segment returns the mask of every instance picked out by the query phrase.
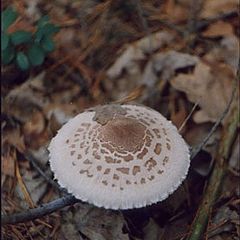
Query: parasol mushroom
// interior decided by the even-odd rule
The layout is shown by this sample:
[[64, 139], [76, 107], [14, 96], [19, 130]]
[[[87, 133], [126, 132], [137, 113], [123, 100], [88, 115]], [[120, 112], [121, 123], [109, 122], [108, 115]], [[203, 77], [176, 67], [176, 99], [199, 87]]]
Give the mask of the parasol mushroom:
[[110, 104], [93, 108], [79, 114], [64, 125], [58, 132], [49, 145], [50, 159], [50, 165], [56, 178], [61, 186], [65, 188], [77, 198], [95, 205], [109, 209], [127, 209], [144, 207], [163, 200], [176, 190], [185, 178], [189, 168], [190, 160], [188, 147], [183, 139], [179, 134], [175, 126], [158, 112], [147, 107], [136, 105], [122, 105]]

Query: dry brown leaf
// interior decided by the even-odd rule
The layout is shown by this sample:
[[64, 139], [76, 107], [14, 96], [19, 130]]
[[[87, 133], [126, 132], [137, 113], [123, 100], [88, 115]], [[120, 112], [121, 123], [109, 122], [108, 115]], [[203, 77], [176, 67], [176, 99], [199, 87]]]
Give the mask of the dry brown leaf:
[[226, 36], [233, 35], [234, 31], [233, 26], [229, 23], [222, 21], [217, 21], [217, 22], [210, 25], [202, 34], [205, 37], [213, 38], [221, 36]]
[[204, 55], [203, 59], [212, 64], [214, 64], [216, 62], [223, 62], [231, 66], [235, 74], [237, 73], [238, 66], [239, 62], [239, 39], [234, 35], [229, 35], [231, 36], [226, 36], [220, 41], [220, 45], [217, 45], [211, 50], [206, 54]]
[[[25, 142], [29, 149], [36, 151], [37, 150], [41, 148], [41, 147], [46, 145], [51, 137], [52, 137], [52, 134], [51, 134], [49, 129], [47, 128], [45, 128], [40, 134], [34, 135], [25, 135]], [[34, 142], [33, 140], [34, 138]]]
[[28, 121], [25, 122], [23, 126], [23, 132], [25, 136], [28, 135], [37, 135], [41, 133], [44, 130], [45, 126], [45, 119], [42, 112], [37, 110], [35, 110], [29, 118]]
[[169, 19], [170, 17], [171, 22], [175, 22], [174, 23], [185, 21], [188, 17], [188, 7], [181, 3], [180, 1], [168, 0], [163, 6], [162, 11], [163, 9], [163, 17]]
[[15, 167], [16, 155], [16, 151], [14, 148], [11, 152], [10, 150], [6, 155], [2, 155], [1, 158], [1, 164], [2, 170], [2, 174], [8, 175], [12, 177], [16, 176], [15, 175]]
[[47, 105], [43, 108], [43, 111], [47, 118], [48, 119], [50, 120], [54, 114], [55, 119], [58, 123], [58, 124], [62, 125], [81, 111], [76, 104], [76, 103], [71, 102], [69, 103], [59, 103], [57, 101]]
[[43, 82], [45, 73], [44, 72], [40, 74], [33, 78], [28, 79], [26, 82], [10, 91], [9, 93], [4, 100], [3, 105], [3, 111], [7, 113], [9, 115], [14, 117], [22, 122], [25, 122], [29, 120], [29, 117], [35, 109], [38, 109], [48, 103], [48, 99], [44, 95], [43, 93], [44, 89]]
[[20, 153], [24, 152], [26, 148], [24, 141], [23, 135], [21, 133], [19, 128], [15, 128], [10, 130], [5, 130], [3, 133], [2, 144], [6, 144], [14, 146]]
[[[38, 110], [34, 110], [31, 115], [27, 116], [29, 117], [29, 120], [24, 123], [22, 129], [24, 137], [25, 144], [29, 147], [27, 148], [37, 149], [46, 144], [47, 140], [48, 141], [51, 134], [50, 134], [49, 130], [46, 125], [46, 120], [42, 112]], [[34, 138], [34, 142], [33, 140]]]
[[[141, 60], [145, 58], [145, 54], [156, 50], [167, 44], [173, 40], [173, 36], [168, 32], [164, 31], [160, 31], [150, 35], [150, 37], [148, 36], [141, 39], [129, 45], [110, 68], [109, 68], [107, 72], [107, 76], [110, 78], [115, 78], [119, 77], [123, 70], [125, 69], [130, 72], [134, 71], [133, 69], [133, 65], [135, 66], [137, 60]], [[140, 69], [137, 70], [140, 71]]]
[[52, 134], [55, 135], [57, 132], [61, 127], [64, 124], [78, 113], [79, 113], [79, 111], [76, 105], [77, 104], [73, 104], [69, 103], [71, 104], [50, 104], [45, 107], [47, 108], [44, 108], [44, 112], [48, 119], [48, 126]]
[[65, 28], [67, 29], [63, 29], [56, 35], [56, 39], [60, 47], [61, 46], [62, 46], [66, 48], [69, 48], [69, 46], [73, 45], [73, 40], [74, 40], [77, 33], [74, 29], [70, 28]]
[[[111, 67], [106, 72], [108, 77], [104, 81], [104, 85], [106, 89], [110, 94], [112, 99], [115, 100], [121, 99], [126, 97], [130, 91], [134, 91], [135, 88], [141, 87], [141, 85], [154, 86], [154, 88], [157, 79], [156, 75], [151, 67], [153, 63], [152, 62], [154, 57], [152, 56], [148, 62], [149, 57], [147, 54], [153, 50], [155, 51], [168, 44], [172, 42], [174, 38], [172, 34], [166, 31], [161, 31], [153, 34], [149, 37], [145, 37], [131, 44], [126, 46], [122, 53]], [[146, 77], [148, 81], [144, 82]], [[147, 62], [146, 66], [144, 67], [145, 62]], [[140, 79], [145, 78], [142, 80]]]
[[[123, 98], [127, 95], [126, 91], [133, 91], [134, 89], [143, 85], [146, 87], [140, 99], [141, 103], [148, 97], [156, 91], [160, 91], [164, 84], [169, 79], [174, 76], [176, 70], [193, 66], [199, 61], [198, 57], [187, 54], [174, 51], [166, 51], [168, 52], [157, 53], [151, 56], [151, 58], [146, 63], [144, 67], [137, 61], [125, 62], [126, 65], [129, 64], [125, 72], [122, 77], [116, 80], [114, 79], [106, 79], [105, 84], [113, 99], [119, 99]], [[112, 71], [117, 74], [112, 76], [116, 77], [120, 72]], [[158, 81], [162, 83], [157, 86]], [[112, 68], [109, 69], [113, 70]]]
[[154, 94], [160, 95], [166, 84], [169, 79], [175, 75], [175, 71], [180, 70], [178, 69], [183, 69], [194, 66], [199, 61], [198, 57], [187, 54], [174, 51], [166, 51], [168, 52], [158, 53], [154, 54], [148, 62], [139, 80], [140, 84], [147, 86], [146, 90], [140, 100], [143, 102], [150, 96], [154, 96]]
[[150, 60], [147, 64], [143, 72], [140, 82], [148, 86], [154, 86], [154, 84], [159, 77], [157, 75], [161, 74], [161, 79], [165, 80], [169, 80], [175, 73], [176, 70], [185, 68], [193, 66], [199, 61], [198, 57], [193, 56], [188, 54], [182, 53], [175, 51], [170, 50], [170, 51], [165, 52], [161, 53], [156, 53]]
[[98, 208], [87, 205], [82, 205], [80, 209], [75, 213], [74, 218], [78, 231], [84, 234], [87, 238], [92, 239], [104, 240], [109, 239], [128, 240], [129, 238], [128, 234], [123, 233], [122, 229], [124, 224], [124, 220], [122, 215], [116, 212], [110, 211], [105, 210], [107, 209]]
[[232, 90], [232, 82], [235, 77], [232, 70], [228, 65], [224, 64], [217, 64], [214, 66], [210, 66], [200, 61], [196, 66], [194, 72], [191, 74], [180, 74], [174, 78], [170, 81], [172, 86], [178, 90], [182, 91], [186, 93], [189, 100], [194, 103], [198, 102], [201, 110], [197, 112], [194, 116], [194, 120], [198, 123], [208, 121], [216, 121], [225, 109], [230, 98]]
[[77, 229], [73, 223], [70, 222], [72, 221], [69, 221], [65, 222], [60, 225], [62, 234], [57, 238], [60, 240], [65, 240], [69, 239], [74, 240], [83, 240], [83, 239], [79, 233]]
[[225, 13], [232, 11], [238, 11], [239, 7], [239, 0], [205, 0], [203, 6], [203, 8], [201, 12], [201, 17], [204, 18], [214, 17], [217, 15]]

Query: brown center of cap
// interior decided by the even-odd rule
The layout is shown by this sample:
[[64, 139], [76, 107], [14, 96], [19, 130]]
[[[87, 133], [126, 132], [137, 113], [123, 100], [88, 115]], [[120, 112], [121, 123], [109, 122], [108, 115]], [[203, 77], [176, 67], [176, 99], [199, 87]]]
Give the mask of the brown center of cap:
[[111, 144], [116, 147], [126, 151], [132, 152], [141, 148], [144, 143], [144, 139], [146, 127], [145, 126], [134, 119], [126, 117], [119, 116], [111, 120], [105, 125], [101, 127], [100, 134], [100, 139]]

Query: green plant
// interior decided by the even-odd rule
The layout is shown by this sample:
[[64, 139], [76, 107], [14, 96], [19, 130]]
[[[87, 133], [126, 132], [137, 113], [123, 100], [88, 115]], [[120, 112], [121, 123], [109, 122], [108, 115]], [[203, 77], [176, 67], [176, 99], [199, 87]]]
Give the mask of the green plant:
[[1, 54], [2, 64], [7, 65], [13, 63], [17, 65], [21, 70], [28, 70], [32, 66], [38, 66], [43, 63], [45, 58], [48, 53], [54, 50], [55, 46], [54, 42], [52, 39], [54, 34], [59, 31], [59, 27], [49, 22], [49, 18], [47, 15], [38, 20], [36, 24], [36, 30], [34, 33], [23, 30], [19, 30], [12, 33], [8, 33], [8, 28], [14, 23], [18, 16], [17, 12], [10, 6], [1, 13], [2, 18], [1, 37]]

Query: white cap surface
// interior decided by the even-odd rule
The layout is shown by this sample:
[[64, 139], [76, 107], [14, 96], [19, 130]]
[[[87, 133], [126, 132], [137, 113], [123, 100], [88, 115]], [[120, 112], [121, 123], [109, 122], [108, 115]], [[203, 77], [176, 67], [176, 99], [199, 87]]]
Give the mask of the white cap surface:
[[126, 209], [143, 207], [166, 199], [182, 182], [185, 178], [189, 168], [190, 160], [188, 147], [174, 125], [159, 113], [149, 108], [143, 106], [129, 105], [106, 105], [79, 114], [64, 125], [52, 140], [49, 147], [50, 155], [50, 164], [55, 176], [61, 186], [65, 188], [77, 198], [88, 202], [100, 207], [112, 209]]

